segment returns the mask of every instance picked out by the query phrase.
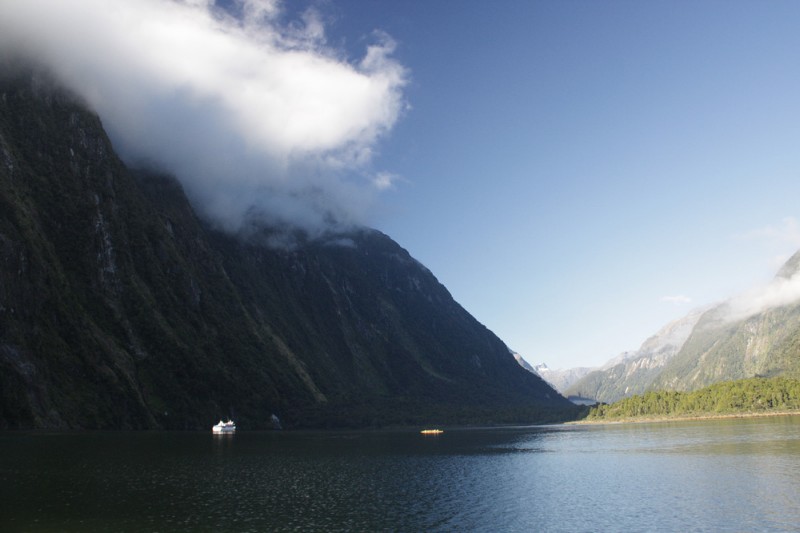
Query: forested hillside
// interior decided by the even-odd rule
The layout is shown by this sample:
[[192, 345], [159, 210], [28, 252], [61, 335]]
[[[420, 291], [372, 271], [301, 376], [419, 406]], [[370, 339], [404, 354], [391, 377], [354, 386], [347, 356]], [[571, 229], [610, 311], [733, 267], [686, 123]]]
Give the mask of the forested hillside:
[[11, 62], [0, 69], [0, 428], [207, 428], [221, 417], [234, 416], [242, 429], [270, 427], [273, 413], [289, 427], [360, 426], [433, 422], [536, 422], [573, 416], [570, 404], [539, 378], [518, 366], [502, 341], [464, 310], [434, 276], [388, 236], [364, 227], [311, 240], [297, 231], [292, 248], [267, 247], [273, 233], [289, 229], [254, 225], [247, 236], [222, 234], [197, 217], [176, 179], [151, 171], [132, 172], [117, 156], [97, 116], [43, 72]]
[[691, 390], [717, 382], [759, 376], [775, 376], [800, 377], [800, 304], [794, 303], [770, 308], [743, 318], [736, 318], [731, 311], [731, 303], [727, 302], [710, 310], [703, 315], [681, 350], [664, 368], [652, 385], [653, 389]]
[[800, 380], [784, 378], [753, 378], [719, 383], [691, 392], [663, 391], [654, 391], [632, 396], [611, 404], [602, 404], [590, 409], [587, 419], [594, 420], [646, 417], [687, 417], [713, 415], [762, 413], [800, 409]]

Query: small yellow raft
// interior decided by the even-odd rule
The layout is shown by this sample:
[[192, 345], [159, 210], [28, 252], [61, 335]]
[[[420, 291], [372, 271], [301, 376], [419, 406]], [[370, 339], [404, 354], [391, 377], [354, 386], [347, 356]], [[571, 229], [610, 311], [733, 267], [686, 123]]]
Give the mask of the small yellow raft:
[[420, 433], [424, 435], [435, 435], [442, 434], [444, 431], [440, 429], [422, 429]]

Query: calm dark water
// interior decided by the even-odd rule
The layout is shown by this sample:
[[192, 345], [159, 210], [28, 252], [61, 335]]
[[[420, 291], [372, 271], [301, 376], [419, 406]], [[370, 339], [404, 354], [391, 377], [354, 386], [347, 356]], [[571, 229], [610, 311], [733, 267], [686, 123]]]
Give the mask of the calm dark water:
[[632, 425], [451, 430], [440, 436], [422, 436], [415, 432], [330, 433], [247, 433], [217, 436], [207, 433], [164, 433], [0, 434], [0, 528], [4, 531], [661, 531], [800, 531], [800, 417], [769, 418]]

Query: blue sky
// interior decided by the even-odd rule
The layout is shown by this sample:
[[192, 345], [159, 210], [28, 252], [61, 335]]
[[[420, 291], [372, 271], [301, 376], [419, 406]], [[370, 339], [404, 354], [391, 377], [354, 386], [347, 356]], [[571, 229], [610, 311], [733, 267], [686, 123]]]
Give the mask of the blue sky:
[[332, 30], [350, 41], [379, 27], [399, 42], [395, 57], [411, 71], [406, 95], [410, 108], [380, 147], [375, 164], [403, 177], [382, 201], [383, 209], [375, 223], [429, 267], [462, 305], [527, 359], [557, 368], [600, 364], [624, 350], [634, 349], [661, 326], [691, 310], [767, 281], [783, 259], [800, 247], [796, 223], [800, 191], [800, 4], [793, 2], [486, 2], [412, 1], [396, 2], [333, 2], [340, 18]]
[[0, 3], [0, 49], [18, 47], [47, 64], [98, 112], [116, 147], [128, 163], [153, 162], [179, 177], [198, 211], [214, 223], [235, 232], [254, 213], [277, 225], [296, 225], [315, 235], [323, 234], [329, 221], [367, 223], [387, 233], [430, 269], [468, 311], [531, 362], [545, 362], [552, 368], [598, 365], [626, 350], [634, 349], [670, 320], [768, 281], [787, 257], [800, 248], [800, 30], [800, 1], [653, 1], [295, 0], [225, 0], [28, 0]]

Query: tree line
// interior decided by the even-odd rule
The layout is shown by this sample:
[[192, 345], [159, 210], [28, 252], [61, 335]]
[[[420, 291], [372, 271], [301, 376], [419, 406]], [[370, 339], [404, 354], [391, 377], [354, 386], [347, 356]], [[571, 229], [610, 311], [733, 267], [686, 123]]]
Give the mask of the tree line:
[[779, 377], [773, 378], [757, 378], [752, 378], [718, 383], [705, 388], [690, 392], [666, 391], [653, 391], [623, 399], [612, 404], [600, 404], [590, 409], [586, 419], [605, 419], [660, 416], [694, 416], [722, 414], [752, 413], [800, 409], [800, 380]]

